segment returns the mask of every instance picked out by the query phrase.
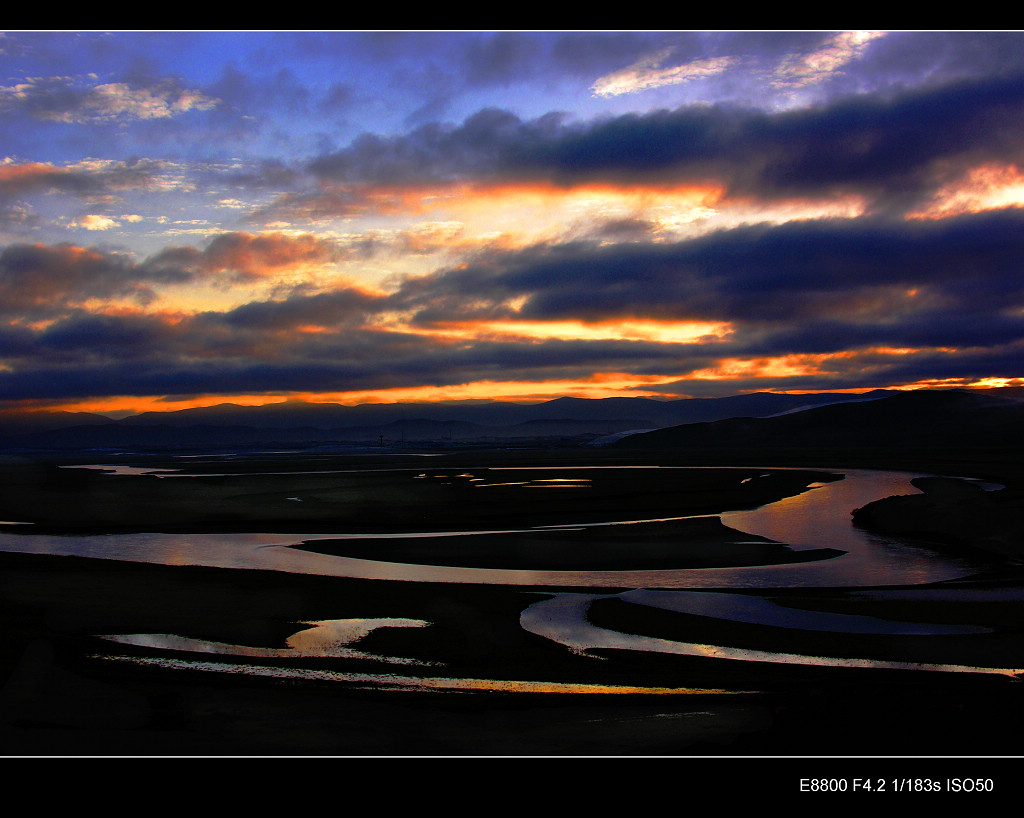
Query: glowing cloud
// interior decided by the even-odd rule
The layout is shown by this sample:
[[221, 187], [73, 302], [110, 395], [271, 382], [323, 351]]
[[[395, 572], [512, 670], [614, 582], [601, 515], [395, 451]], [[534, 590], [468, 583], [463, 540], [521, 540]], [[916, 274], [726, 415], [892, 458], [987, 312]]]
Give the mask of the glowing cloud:
[[661, 67], [662, 63], [671, 55], [673, 49], [664, 49], [637, 62], [626, 68], [600, 78], [594, 83], [591, 89], [594, 95], [605, 97], [639, 92], [660, 87], [679, 84], [716, 75], [724, 71], [736, 62], [736, 58], [726, 57], [712, 58], [669, 67]]
[[82, 217], [72, 222], [72, 226], [81, 228], [92, 231], [104, 231], [121, 226], [119, 222], [106, 216], [90, 214]]
[[908, 214], [907, 219], [939, 219], [1007, 207], [1024, 207], [1024, 175], [1018, 167], [990, 164], [969, 170], [961, 179], [942, 187], [924, 208]]
[[1, 37], [0, 119], [0, 402], [109, 400], [113, 411], [179, 396], [206, 402], [291, 395], [355, 401], [631, 394], [732, 393], [754, 389], [860, 389], [916, 384], [1015, 383], [1024, 376], [1024, 300], [1017, 260], [1024, 257], [1024, 37], [1018, 32], [630, 32], [402, 33], [394, 38], [353, 32], [9, 32]]
[[862, 54], [869, 42], [884, 35], [883, 31], [853, 31], [836, 34], [821, 48], [809, 54], [795, 55], [784, 60], [776, 70], [774, 85], [778, 87], [802, 87], [822, 81]]
[[733, 330], [730, 324], [719, 322], [678, 322], [626, 320], [618, 321], [587, 323], [579, 321], [498, 321], [455, 324], [427, 329], [408, 328], [409, 330], [431, 335], [471, 338], [526, 338], [540, 339], [649, 341], [661, 343], [710, 343], [721, 340]]

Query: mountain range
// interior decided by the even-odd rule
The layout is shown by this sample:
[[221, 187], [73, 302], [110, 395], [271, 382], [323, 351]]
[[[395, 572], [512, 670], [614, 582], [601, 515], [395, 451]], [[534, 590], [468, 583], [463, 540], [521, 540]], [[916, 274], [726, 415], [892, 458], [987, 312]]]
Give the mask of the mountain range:
[[718, 398], [661, 400], [643, 397], [594, 399], [567, 397], [531, 404], [495, 401], [346, 405], [293, 401], [257, 406], [228, 404], [166, 412], [147, 412], [117, 420], [97, 414], [58, 412], [0, 412], [0, 448], [62, 449], [106, 447], [169, 447], [176, 446], [343, 443], [369, 445], [404, 443], [486, 442], [547, 438], [590, 438], [740, 417], [768, 417], [834, 403], [875, 400], [889, 393], [880, 390], [866, 394], [818, 393], [801, 395], [757, 393]]
[[116, 420], [98, 414], [0, 412], [0, 448], [7, 450], [66, 450], [100, 448], [144, 449], [278, 445], [301, 446], [499, 445], [557, 439], [568, 444], [599, 443], [638, 450], [695, 450], [800, 447], [881, 447], [947, 445], [970, 446], [1017, 445], [1024, 440], [1024, 396], [1018, 388], [979, 390], [874, 391], [861, 394], [835, 393], [790, 394], [756, 393], [719, 398], [661, 400], [641, 397], [594, 399], [565, 397], [534, 404], [493, 401], [343, 405], [293, 401], [261, 406], [222, 405], [168, 412], [148, 412]]
[[1024, 445], [1024, 400], [1018, 390], [954, 390], [892, 391], [872, 401], [837, 403], [768, 418], [739, 417], [682, 425], [630, 436], [616, 445], [636, 450], [702, 451], [796, 449], [807, 450], [840, 449], [850, 450], [911, 449], [936, 451], [998, 448], [1007, 453]]

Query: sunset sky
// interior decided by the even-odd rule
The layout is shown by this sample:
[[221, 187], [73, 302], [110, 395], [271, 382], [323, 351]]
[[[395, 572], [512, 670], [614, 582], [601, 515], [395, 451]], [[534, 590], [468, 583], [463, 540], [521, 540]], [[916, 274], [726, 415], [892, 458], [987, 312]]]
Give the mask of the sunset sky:
[[40, 406], [112, 413], [298, 399], [347, 403], [469, 399], [538, 400], [561, 396], [708, 397], [748, 392], [1024, 384], [1024, 32], [23, 32], [0, 35], [0, 408]]

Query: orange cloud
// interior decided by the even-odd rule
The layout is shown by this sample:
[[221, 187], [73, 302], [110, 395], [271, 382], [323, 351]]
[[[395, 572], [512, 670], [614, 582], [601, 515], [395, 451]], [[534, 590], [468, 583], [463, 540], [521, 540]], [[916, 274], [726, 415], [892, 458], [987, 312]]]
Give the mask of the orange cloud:
[[0, 192], [10, 194], [19, 194], [31, 189], [42, 187], [49, 185], [56, 179], [66, 175], [67, 171], [46, 163], [8, 163], [0, 163]]
[[618, 320], [599, 322], [567, 321], [496, 321], [456, 322], [432, 326], [427, 329], [413, 326], [405, 327], [406, 331], [435, 336], [480, 340], [485, 339], [627, 340], [666, 343], [707, 343], [721, 340], [732, 331], [732, 325], [727, 322], [697, 322], [638, 320]]
[[587, 398], [658, 396], [658, 390], [644, 391], [643, 386], [655, 387], [665, 381], [665, 377], [639, 376], [628, 373], [598, 373], [579, 380], [523, 381], [485, 381], [449, 386], [429, 386], [330, 393], [320, 392], [284, 392], [277, 394], [235, 395], [206, 395], [179, 399], [139, 396], [113, 396], [50, 405], [50, 409], [120, 415], [150, 411], [173, 411], [228, 403], [251, 406], [273, 404], [291, 400], [348, 405], [407, 402], [434, 402], [464, 400], [503, 400], [525, 402], [537, 402], [564, 396]]
[[275, 207], [284, 212], [312, 219], [351, 218], [368, 215], [416, 215], [440, 211], [493, 214], [502, 210], [519, 211], [538, 208], [569, 207], [606, 207], [617, 205], [630, 208], [668, 203], [686, 207], [711, 206], [724, 195], [724, 187], [710, 182], [681, 185], [676, 182], [659, 183], [648, 179], [644, 184], [594, 183], [568, 186], [546, 181], [532, 182], [451, 182], [427, 185], [379, 185], [360, 187], [324, 187], [315, 194], [283, 197]]
[[907, 214], [907, 219], [934, 220], [1007, 207], [1024, 207], [1024, 173], [1015, 165], [986, 164], [972, 169], [956, 180], [940, 188], [929, 203], [920, 210]]
[[218, 235], [202, 253], [201, 267], [208, 272], [232, 271], [244, 278], [256, 278], [285, 270], [332, 262], [337, 258], [337, 249], [333, 243], [309, 234], [294, 236], [278, 233], [256, 235], [248, 233], [236, 232]]
[[690, 373], [686, 377], [701, 380], [721, 380], [763, 378], [781, 378], [821, 374], [821, 364], [833, 356], [829, 355], [791, 355], [789, 356], [748, 359], [729, 358], [720, 360], [715, 366]]

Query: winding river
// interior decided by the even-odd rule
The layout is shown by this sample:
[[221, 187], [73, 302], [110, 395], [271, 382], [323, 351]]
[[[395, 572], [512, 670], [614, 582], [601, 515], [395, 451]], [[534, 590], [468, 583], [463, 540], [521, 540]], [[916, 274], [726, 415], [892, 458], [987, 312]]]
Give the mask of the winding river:
[[[825, 548], [839, 549], [848, 553], [833, 559], [782, 565], [712, 569], [621, 571], [537, 571], [413, 565], [322, 555], [286, 547], [302, 541], [346, 535], [270, 534], [137, 534], [70, 536], [33, 534], [27, 529], [0, 531], [0, 550], [167, 564], [259, 569], [334, 576], [417, 581], [566, 587], [695, 589], [710, 588], [844, 587], [919, 584], [965, 576], [978, 569], [969, 560], [883, 538], [855, 528], [850, 521], [850, 511], [881, 497], [919, 492], [910, 482], [918, 473], [843, 469], [843, 480], [816, 485], [801, 494], [751, 510], [721, 513], [725, 526], [787, 544], [797, 551]], [[420, 536], [437, 536], [440, 532], [423, 532]]]
[[[958, 663], [921, 663], [863, 658], [813, 656], [658, 639], [595, 627], [586, 615], [593, 600], [614, 596], [628, 603], [741, 622], [835, 633], [916, 634], [968, 634], [988, 631], [980, 627], [894, 622], [870, 617], [794, 610], [771, 598], [771, 589], [810, 587], [856, 588], [918, 585], [970, 575], [983, 567], [967, 559], [875, 535], [852, 526], [851, 511], [881, 497], [919, 492], [910, 482], [921, 473], [842, 469], [843, 479], [814, 485], [802, 493], [755, 509], [722, 513], [721, 521], [732, 529], [785, 543], [798, 552], [828, 548], [846, 552], [837, 557], [780, 565], [732, 568], [642, 571], [527, 571], [399, 564], [318, 554], [287, 547], [317, 537], [303, 534], [148, 534], [77, 536], [39, 535], [19, 526], [21, 533], [0, 530], [0, 550], [70, 555], [128, 561], [285, 571], [309, 574], [395, 580], [532, 586], [538, 597], [521, 612], [520, 626], [584, 656], [596, 647], [758, 662], [1018, 676], [1024, 668], [984, 667]], [[315, 627], [298, 632], [285, 649], [249, 648], [163, 634], [124, 634], [104, 637], [111, 641], [160, 649], [232, 656], [301, 658], [307, 655], [376, 659], [387, 664], [417, 664], [414, 660], [365, 654], [350, 646], [370, 629], [381, 627], [422, 627], [426, 622], [407, 620], [343, 620], [307, 624]], [[353, 674], [331, 671], [148, 657], [106, 656], [114, 660], [223, 672], [310, 678], [376, 686], [450, 689], [585, 692], [696, 693], [708, 690], [623, 688], [500, 680]], [[446, 532], [422, 532], [424, 538]]]

